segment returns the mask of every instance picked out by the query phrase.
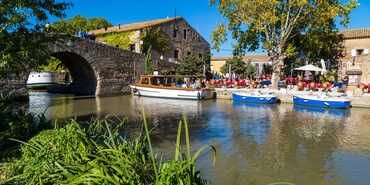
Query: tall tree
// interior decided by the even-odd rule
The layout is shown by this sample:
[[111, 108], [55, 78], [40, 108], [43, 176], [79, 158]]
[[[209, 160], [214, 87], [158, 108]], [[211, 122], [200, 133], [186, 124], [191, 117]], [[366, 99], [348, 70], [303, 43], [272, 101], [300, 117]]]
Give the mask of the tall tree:
[[43, 1], [37, 0], [2, 0], [0, 3], [0, 74], [6, 75], [10, 72], [23, 71], [28, 68], [35, 68], [41, 63], [45, 63], [48, 57], [45, 56], [42, 51], [42, 47], [43, 43], [48, 41], [50, 38], [38, 33], [45, 31], [45, 25], [49, 17], [50, 16], [61, 17], [65, 16], [65, 10], [72, 4], [53, 0], [47, 0]]
[[224, 75], [225, 74], [229, 72], [229, 66], [231, 63], [231, 69], [233, 73], [240, 75], [245, 75], [246, 73], [247, 68], [247, 64], [239, 58], [238, 57], [234, 57], [231, 59], [227, 60], [225, 64], [221, 67], [221, 71]]
[[180, 64], [177, 68], [177, 72], [181, 74], [198, 75], [203, 75], [203, 65], [205, 65], [206, 71], [206, 76], [210, 76], [211, 75], [210, 70], [210, 54], [209, 52], [205, 52], [202, 57], [199, 58], [192, 55], [190, 55], [184, 56]]
[[151, 74], [152, 72], [152, 67], [153, 69], [152, 65], [151, 50], [152, 47], [150, 46], [147, 52], [147, 54], [145, 60], [145, 74]]
[[106, 27], [111, 27], [112, 23], [108, 21], [104, 18], [98, 18], [96, 17], [88, 18], [84, 16], [77, 15], [72, 18], [67, 20], [66, 19], [62, 19], [58, 21], [54, 21], [52, 24], [52, 32], [57, 33], [64, 33], [72, 35], [76, 34], [79, 30], [86, 32], [91, 31], [89, 30], [94, 30]]
[[346, 4], [339, 0], [210, 0], [211, 5], [217, 5], [220, 12], [227, 21], [218, 25], [212, 36], [213, 43], [213, 47], [218, 50], [221, 44], [226, 42], [227, 30], [232, 31], [232, 38], [238, 42], [234, 47], [234, 53], [240, 55], [247, 51], [253, 51], [261, 47], [267, 51], [273, 66], [273, 75], [272, 79], [273, 87], [277, 89], [277, 85], [284, 63], [284, 59], [289, 56], [295, 54], [297, 46], [291, 41], [298, 33], [314, 33], [313, 30], [322, 30], [325, 34], [334, 31], [336, 20], [339, 20], [342, 25], [346, 26], [350, 20], [348, 16], [353, 9], [358, 6], [357, 0], [350, 0]]

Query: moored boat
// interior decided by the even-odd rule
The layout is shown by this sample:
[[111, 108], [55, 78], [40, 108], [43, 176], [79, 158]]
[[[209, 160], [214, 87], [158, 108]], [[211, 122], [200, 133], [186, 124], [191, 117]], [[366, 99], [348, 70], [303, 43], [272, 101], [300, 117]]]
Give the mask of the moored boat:
[[232, 97], [234, 101], [239, 101], [241, 102], [254, 103], [271, 104], [276, 103], [278, 99], [277, 98], [274, 94], [267, 94], [256, 92], [253, 92], [249, 93], [232, 93]]
[[345, 98], [339, 97], [331, 97], [324, 95], [319, 96], [307, 95], [301, 95], [299, 96], [295, 95], [297, 96], [293, 96], [293, 100], [294, 104], [301, 105], [317, 107], [332, 108], [343, 109], [350, 108], [350, 100]]
[[55, 73], [53, 72], [31, 72], [28, 77], [28, 79], [26, 83], [26, 87], [28, 88], [39, 89], [47, 87], [45, 86], [56, 85]]
[[[133, 95], [163, 98], [185, 99], [194, 100], [209, 99], [213, 98], [213, 93], [211, 89], [192, 86], [192, 87], [186, 85], [186, 83], [181, 84], [175, 84], [175, 78], [180, 78], [180, 76], [164, 75], [141, 75], [139, 81], [134, 85], [130, 85]], [[181, 76], [182, 78], [186, 78], [189, 80], [196, 77], [188, 76]]]

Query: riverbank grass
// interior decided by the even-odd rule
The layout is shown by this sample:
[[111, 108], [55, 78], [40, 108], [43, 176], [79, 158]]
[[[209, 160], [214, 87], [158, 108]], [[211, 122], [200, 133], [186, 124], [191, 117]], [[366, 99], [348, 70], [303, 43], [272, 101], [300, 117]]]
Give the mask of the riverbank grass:
[[[88, 128], [82, 128], [77, 121], [72, 120], [63, 128], [57, 128], [43, 131], [26, 142], [17, 140], [21, 145], [21, 157], [2, 164], [2, 173], [0, 176], [3, 184], [120, 184], [166, 184], [208, 184], [208, 182], [200, 176], [200, 172], [196, 170], [195, 162], [200, 153], [210, 146], [206, 146], [202, 148], [192, 156], [190, 156], [190, 149], [189, 136], [187, 122], [185, 116], [183, 121], [185, 132], [187, 149], [186, 154], [181, 154], [180, 147], [180, 142], [182, 126], [182, 122], [179, 123], [177, 139], [175, 148], [175, 154], [174, 159], [164, 160], [162, 156], [153, 152], [150, 137], [149, 129], [143, 112], [145, 135], [132, 139], [128, 139], [120, 136], [119, 131], [120, 126], [124, 124], [123, 120], [114, 129], [111, 125], [117, 125], [112, 123], [109, 119], [91, 121]], [[215, 152], [215, 147], [210, 147]]]

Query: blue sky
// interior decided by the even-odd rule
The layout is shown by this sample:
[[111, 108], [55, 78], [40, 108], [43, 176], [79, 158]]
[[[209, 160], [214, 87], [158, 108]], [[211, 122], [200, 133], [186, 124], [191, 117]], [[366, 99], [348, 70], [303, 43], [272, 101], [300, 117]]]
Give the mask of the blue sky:
[[[217, 23], [222, 22], [222, 18], [216, 7], [209, 7], [209, 0], [138, 0], [70, 0], [74, 5], [73, 7], [66, 11], [68, 19], [78, 14], [88, 17], [104, 17], [115, 25], [120, 24], [126, 24], [150, 20], [161, 19], [174, 16], [176, 7], [176, 15], [184, 17], [210, 44], [211, 42], [211, 33], [215, 28]], [[351, 22], [348, 26], [348, 29], [352, 29], [370, 27], [370, 0], [359, 0], [360, 6], [351, 13]], [[219, 53], [212, 49], [212, 56], [228, 56], [232, 55], [232, 50], [231, 41], [229, 41], [221, 46], [221, 50]], [[263, 50], [260, 50], [249, 54], [262, 54]], [[342, 27], [338, 27], [341, 29], [346, 29]]]

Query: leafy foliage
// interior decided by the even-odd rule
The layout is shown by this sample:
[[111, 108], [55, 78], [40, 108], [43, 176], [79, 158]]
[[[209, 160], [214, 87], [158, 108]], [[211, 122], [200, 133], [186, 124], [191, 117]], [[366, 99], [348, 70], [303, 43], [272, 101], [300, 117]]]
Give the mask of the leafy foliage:
[[147, 52], [147, 54], [145, 58], [145, 73], [147, 74], [151, 74], [152, 72], [152, 62], [151, 53], [151, 49], [152, 47], [150, 46]]
[[128, 50], [130, 48], [130, 44], [132, 44], [130, 37], [134, 32], [132, 31], [129, 31], [125, 32], [115, 32], [107, 34], [99, 35], [96, 37], [105, 40], [107, 44], [113, 46], [117, 46], [120, 48]]
[[142, 49], [143, 53], [147, 53], [150, 47], [154, 50], [160, 53], [161, 54], [165, 53], [164, 52], [169, 50], [169, 44], [168, 46], [169, 41], [168, 39], [162, 31], [160, 27], [156, 28], [155, 28], [148, 27], [144, 29], [142, 35], [141, 33], [140, 40], [144, 42], [143, 43], [141, 46], [141, 51]]
[[31, 113], [27, 113], [26, 111], [22, 109], [16, 110], [12, 110], [7, 104], [7, 98], [0, 93], [0, 115], [1, 119], [0, 126], [0, 148], [2, 149], [0, 152], [0, 160], [10, 156], [16, 156], [18, 147], [19, 147], [19, 143], [15, 141], [10, 139], [11, 138], [23, 141], [26, 141], [37, 134], [42, 130], [50, 128], [50, 122], [46, 120], [46, 118], [42, 115], [37, 116]]
[[37, 184], [40, 180], [45, 184], [60, 184], [64, 177], [59, 168], [60, 163], [71, 165], [85, 162], [88, 158], [88, 154], [92, 153], [94, 149], [94, 145], [88, 138], [86, 134], [80, 128], [77, 123], [67, 125], [66, 128], [51, 130], [42, 131], [41, 133], [22, 145], [22, 160], [23, 164], [22, 174], [14, 178], [15, 181], [21, 184]]
[[[122, 138], [117, 129], [124, 124], [122, 120], [118, 127], [112, 129], [108, 126], [112, 124], [107, 120], [90, 122], [88, 130], [81, 128], [77, 122], [73, 120], [64, 128], [50, 130], [44, 131], [27, 142], [22, 142], [22, 158], [6, 164], [4, 183], [13, 184], [136, 184], [166, 184], [170, 185], [175, 184], [185, 184], [189, 185], [198, 184], [207, 184], [207, 181], [201, 178], [199, 172], [195, 168], [195, 162], [200, 153], [209, 146], [205, 146], [190, 157], [190, 149], [188, 127], [186, 119], [184, 118], [187, 150], [187, 157], [183, 159], [180, 150], [180, 142], [182, 126], [181, 121], [179, 124], [175, 158], [166, 162], [155, 156], [152, 149], [148, 126], [143, 111], [144, 125], [147, 136], [133, 139]], [[215, 147], [210, 148], [215, 152]], [[105, 131], [102, 133], [103, 126]]]
[[248, 63], [247, 62], [246, 67], [245, 75], [251, 78], [254, 76], [255, 76], [256, 72], [256, 69], [254, 65], [250, 63]]
[[209, 76], [210, 74], [210, 54], [208, 51], [206, 54], [205, 52], [201, 58], [196, 57], [192, 55], [188, 55], [183, 58], [180, 64], [177, 68], [177, 72], [181, 74], [200, 75], [198, 76], [203, 75], [203, 65], [205, 65], [206, 69], [206, 76]]
[[232, 72], [237, 74], [240, 75], [245, 75], [247, 71], [247, 64], [239, 58], [238, 57], [234, 57], [231, 59], [226, 61], [226, 63], [221, 67], [221, 71], [224, 75], [225, 74], [229, 72], [229, 66], [231, 63], [231, 68]]
[[54, 21], [51, 26], [51, 32], [56, 33], [63, 33], [67, 34], [74, 35], [80, 30], [87, 32], [91, 30], [94, 30], [106, 27], [111, 27], [112, 23], [108, 22], [105, 18], [98, 18], [96, 17], [88, 18], [84, 16], [76, 15], [71, 19], [65, 20], [67, 19], [62, 19], [58, 21]]
[[64, 12], [71, 4], [63, 2], [47, 1], [27, 0], [29, 1], [11, 0], [4, 1], [0, 1], [0, 75], [6, 75], [10, 72], [19, 71], [30, 68], [35, 68], [40, 64], [46, 64], [47, 57], [45, 54], [45, 47], [41, 44], [48, 42], [52, 39], [38, 33], [45, 31], [44, 25], [48, 19], [48, 16], [62, 17], [65, 16]]
[[[253, 51], [258, 48], [262, 48], [266, 50], [271, 58], [273, 67], [273, 85], [276, 89], [280, 73], [284, 64], [284, 58], [297, 54], [297, 49], [299, 44], [305, 44], [304, 40], [314, 43], [319, 42], [323, 43], [328, 39], [336, 39], [331, 36], [322, 41], [321, 36], [317, 37], [311, 37], [318, 34], [325, 36], [333, 34], [336, 28], [335, 19], [340, 19], [340, 23], [345, 26], [349, 23], [349, 15], [352, 9], [358, 6], [357, 0], [350, 0], [346, 4], [339, 0], [324, 1], [320, 0], [295, 0], [291, 1], [275, 0], [268, 1], [252, 0], [241, 1], [237, 0], [211, 0], [211, 5], [217, 5], [222, 16], [226, 18], [227, 22], [219, 24], [213, 34], [212, 39], [214, 48], [219, 49], [219, 46], [226, 41], [227, 30], [232, 32], [232, 38], [238, 42], [234, 47], [234, 54], [241, 55], [246, 51]], [[313, 53], [320, 54], [328, 48], [323, 48]], [[314, 50], [319, 47], [309, 47], [308, 50]], [[306, 47], [301, 47], [301, 51], [307, 51]], [[303, 40], [294, 42], [294, 39]], [[295, 37], [300, 34], [301, 37]]]
[[48, 64], [42, 65], [38, 67], [35, 71], [48, 71], [53, 72], [62, 73], [62, 69], [63, 70], [66, 68], [60, 60], [56, 58], [51, 56], [47, 61]]

